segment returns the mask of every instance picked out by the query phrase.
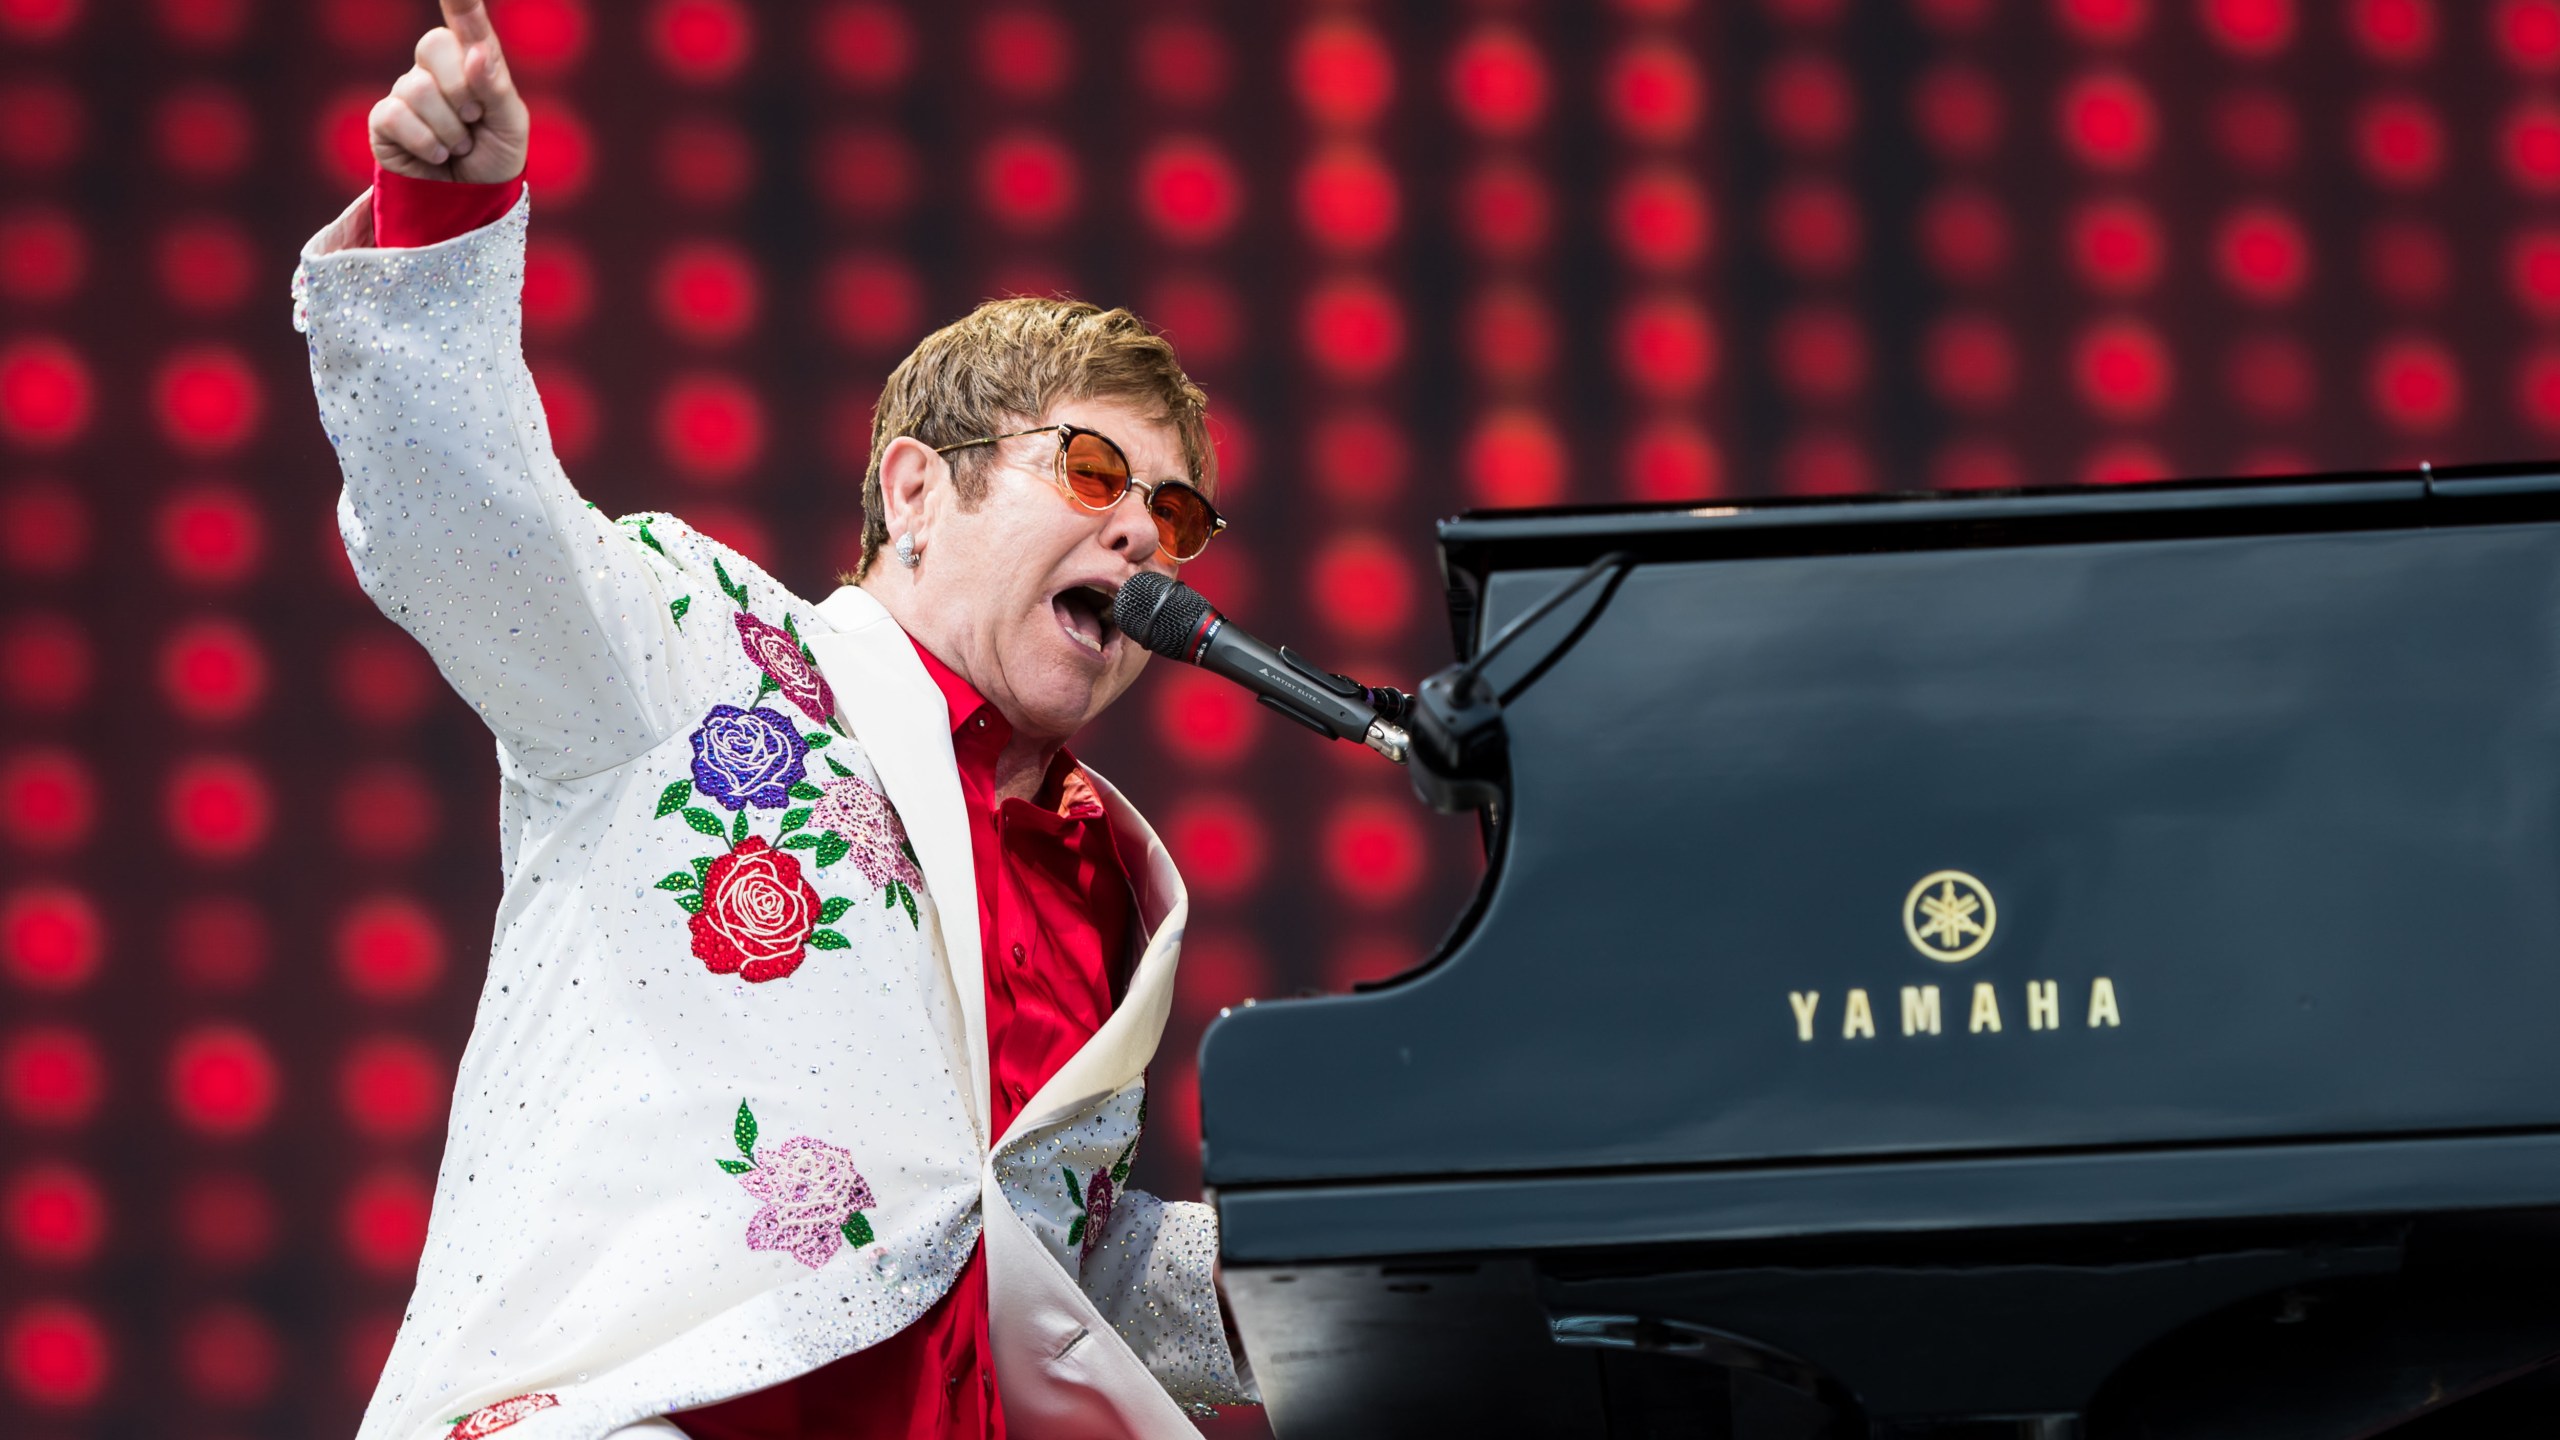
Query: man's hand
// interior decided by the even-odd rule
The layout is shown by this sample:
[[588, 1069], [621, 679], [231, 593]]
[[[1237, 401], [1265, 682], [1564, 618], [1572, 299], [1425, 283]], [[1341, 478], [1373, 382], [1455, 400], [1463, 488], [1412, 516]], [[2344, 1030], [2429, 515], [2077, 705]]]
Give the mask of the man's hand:
[[384, 170], [415, 178], [476, 183], [501, 183], [524, 171], [529, 139], [529, 111], [515, 88], [483, 0], [440, 0], [445, 24], [426, 33], [415, 46], [415, 64], [369, 112], [369, 132], [373, 155]]

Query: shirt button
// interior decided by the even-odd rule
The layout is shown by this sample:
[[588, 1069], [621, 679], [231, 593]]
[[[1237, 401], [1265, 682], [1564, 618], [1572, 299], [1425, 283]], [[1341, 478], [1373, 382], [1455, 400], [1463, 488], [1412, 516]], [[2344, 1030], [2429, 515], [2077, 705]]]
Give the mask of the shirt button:
[[1025, 947], [1019, 943], [1014, 943], [1011, 948], [1011, 957], [1018, 966], [1024, 962], [1026, 954]]

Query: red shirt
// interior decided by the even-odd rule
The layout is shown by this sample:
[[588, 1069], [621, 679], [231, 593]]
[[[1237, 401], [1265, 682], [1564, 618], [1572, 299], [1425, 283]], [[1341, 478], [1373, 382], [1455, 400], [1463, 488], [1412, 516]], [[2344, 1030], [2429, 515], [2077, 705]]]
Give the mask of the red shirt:
[[[995, 765], [1012, 731], [1002, 716], [956, 673], [919, 644], [916, 652], [946, 699], [970, 830], [979, 909], [994, 1131], [1000, 1137], [1029, 1099], [1106, 1021], [1129, 977], [1134, 919], [1129, 883], [1096, 791], [1070, 753], [1057, 752], [1033, 801], [997, 798]], [[982, 1248], [934, 1308], [898, 1335], [790, 1382], [673, 1418], [695, 1440], [1000, 1440], [1006, 1431], [992, 1371]], [[409, 179], [376, 168], [373, 210], [376, 245], [394, 247], [433, 244], [490, 223], [511, 208], [523, 184], [473, 185]]]

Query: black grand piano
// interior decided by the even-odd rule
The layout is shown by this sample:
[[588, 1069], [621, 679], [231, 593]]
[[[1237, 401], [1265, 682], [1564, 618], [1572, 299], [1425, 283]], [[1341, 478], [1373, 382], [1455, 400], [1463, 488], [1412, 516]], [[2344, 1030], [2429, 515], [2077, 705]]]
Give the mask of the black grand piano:
[[1480, 892], [1427, 964], [1361, 993], [1241, 1007], [1208, 1031], [1200, 1065], [1206, 1176], [1223, 1218], [1225, 1282], [1279, 1436], [1645, 1436], [2426, 1437], [2555, 1433], [2560, 1357], [2560, 472], [2480, 470], [1977, 496], [1476, 514], [1439, 530], [1460, 663], [1422, 687], [1413, 775], [1426, 799], [1481, 812], [1490, 865]]

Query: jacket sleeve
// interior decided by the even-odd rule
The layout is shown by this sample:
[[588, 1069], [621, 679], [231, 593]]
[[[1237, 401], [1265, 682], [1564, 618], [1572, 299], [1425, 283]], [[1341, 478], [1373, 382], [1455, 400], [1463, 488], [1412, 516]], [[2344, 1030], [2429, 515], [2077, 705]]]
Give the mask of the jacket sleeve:
[[368, 198], [358, 202], [305, 247], [294, 280], [296, 329], [304, 330], [321, 417], [344, 477], [338, 524], [359, 581], [383, 612], [424, 644], [441, 670], [530, 774], [561, 781], [599, 772], [643, 753], [677, 725], [666, 568], [575, 492], [555, 458], [539, 397], [522, 356], [520, 298], [529, 200], [520, 198], [500, 220], [450, 240], [412, 249], [373, 249]]
[[1257, 1405], [1261, 1402], [1244, 1359], [1229, 1346], [1212, 1272], [1218, 1247], [1215, 1211], [1203, 1203], [1164, 1201], [1143, 1191], [1130, 1190], [1117, 1197], [1104, 1239], [1082, 1265], [1081, 1282], [1089, 1298], [1176, 1402], [1193, 1409], [1219, 1405]]

